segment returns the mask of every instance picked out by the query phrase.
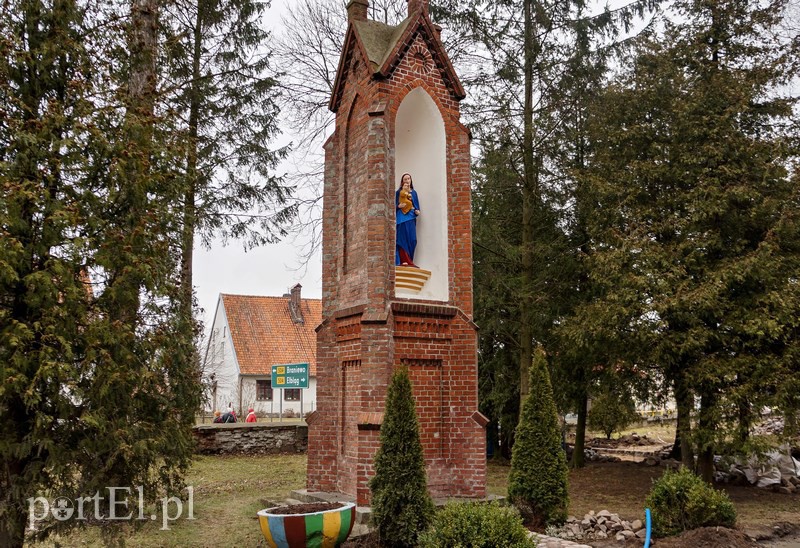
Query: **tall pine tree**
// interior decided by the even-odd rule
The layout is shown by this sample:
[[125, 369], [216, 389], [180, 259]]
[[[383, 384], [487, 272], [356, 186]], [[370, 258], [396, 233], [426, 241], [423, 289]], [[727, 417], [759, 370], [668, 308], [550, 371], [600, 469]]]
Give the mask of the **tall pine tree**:
[[[501, 325], [515, 335], [500, 342], [481, 341], [481, 381], [483, 401], [490, 396], [497, 413], [517, 412], [528, 393], [527, 375], [535, 343], [546, 345], [565, 381], [559, 386], [576, 388], [559, 396], [557, 401], [565, 407], [577, 407], [583, 425], [591, 371], [599, 358], [588, 352], [568, 353], [575, 346], [553, 332], [574, 307], [593, 296], [582, 261], [588, 250], [584, 212], [591, 207], [571, 173], [583, 163], [588, 153], [585, 106], [601, 85], [610, 49], [603, 47], [616, 40], [633, 22], [659, 4], [655, 1], [635, 1], [616, 10], [592, 14], [586, 2], [543, 2], [531, 0], [492, 2], [477, 0], [467, 3], [441, 2], [435, 11], [445, 23], [467, 31], [474, 41], [471, 55], [462, 55], [465, 63], [476, 59], [474, 66], [464, 71], [471, 92], [464, 109], [481, 152], [476, 175], [474, 238], [475, 247], [476, 319], [480, 325]], [[501, 295], [496, 291], [495, 279], [503, 278], [508, 290]], [[506, 200], [508, 208], [485, 208], [487, 198], [497, 204]], [[495, 390], [512, 378], [517, 391]], [[497, 366], [509, 367], [513, 351], [516, 371], [500, 371]], [[499, 402], [496, 397], [517, 397], [518, 403]], [[495, 338], [495, 332], [483, 331], [482, 337]], [[495, 193], [505, 193], [505, 198], [493, 197]]]
[[174, 0], [165, 4], [162, 28], [165, 34], [160, 55], [166, 68], [163, 78], [164, 101], [166, 108], [178, 114], [171, 145], [176, 154], [183, 156], [179, 172], [185, 188], [182, 194], [181, 261], [182, 301], [190, 314], [193, 297], [193, 252], [196, 236], [205, 245], [214, 240], [242, 239], [247, 248], [273, 242], [286, 234], [287, 225], [294, 217], [297, 205], [291, 202], [292, 191], [276, 173], [277, 162], [287, 154], [287, 148], [271, 149], [272, 141], [277, 133], [278, 85], [267, 46], [270, 37], [262, 22], [270, 3], [251, 0], [224, 2], [217, 0]]
[[781, 85], [787, 81], [796, 52], [774, 32], [785, 14], [786, 2], [777, 1], [757, 5], [740, 1], [697, 2], [689, 0], [675, 3], [681, 17], [667, 27], [663, 39], [654, 37], [641, 45], [630, 73], [597, 104], [594, 133], [597, 144], [585, 181], [593, 187], [598, 205], [594, 229], [593, 277], [604, 289], [604, 298], [583, 308], [583, 328], [592, 331], [614, 327], [619, 334], [634, 332], [636, 355], [628, 357], [632, 365], [652, 369], [672, 386], [679, 408], [679, 434], [687, 464], [696, 453], [700, 474], [711, 479], [714, 453], [732, 443], [734, 451], [744, 449], [753, 420], [764, 405], [782, 405], [796, 367], [797, 318], [800, 302], [795, 276], [798, 266], [796, 213], [798, 186], [788, 168], [797, 160], [796, 142], [783, 128], [791, 126], [793, 98], [780, 95]]
[[[0, 440], [0, 546], [22, 546], [30, 497], [88, 497], [111, 486], [141, 488], [147, 500], [179, 491], [192, 453], [191, 427], [199, 401], [199, 381], [192, 351], [194, 323], [181, 314], [175, 234], [179, 221], [175, 204], [182, 191], [166, 136], [171, 124], [156, 107], [158, 11], [151, 0], [101, 5], [67, 0], [6, 2], [1, 9], [0, 104], [4, 116], [0, 128], [0, 228], [3, 244], [0, 248], [0, 407], [4, 418]], [[40, 522], [31, 534], [38, 537], [75, 524], [74, 520]]]

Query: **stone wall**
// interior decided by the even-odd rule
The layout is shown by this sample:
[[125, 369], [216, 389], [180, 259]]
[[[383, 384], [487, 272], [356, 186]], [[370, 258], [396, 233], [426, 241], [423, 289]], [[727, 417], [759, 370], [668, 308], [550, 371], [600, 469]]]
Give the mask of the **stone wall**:
[[196, 452], [200, 454], [283, 454], [306, 453], [308, 443], [308, 427], [304, 424], [258, 423], [235, 423], [231, 424], [218, 424], [198, 425], [193, 428], [193, 433], [197, 443]]

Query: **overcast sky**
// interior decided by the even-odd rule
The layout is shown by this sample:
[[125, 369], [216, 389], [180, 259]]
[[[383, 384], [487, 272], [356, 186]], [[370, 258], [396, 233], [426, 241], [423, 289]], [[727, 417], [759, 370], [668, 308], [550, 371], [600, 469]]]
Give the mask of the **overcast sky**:
[[[199, 247], [195, 248], [194, 280], [198, 303], [203, 312], [201, 316], [207, 333], [213, 318], [219, 293], [276, 296], [284, 295], [295, 283], [302, 283], [302, 297], [321, 298], [321, 264], [318, 252], [302, 269], [299, 251], [304, 242], [294, 242], [288, 240], [281, 243], [263, 246], [245, 253], [240, 242], [232, 241], [225, 248], [220, 244], [215, 245], [209, 250]], [[266, 16], [266, 22], [274, 34], [280, 33], [281, 18], [286, 6], [297, 0], [272, 0], [272, 5]], [[275, 147], [286, 145], [294, 138], [289, 129], [282, 123], [283, 134], [275, 141]], [[612, 9], [621, 4], [624, 0], [609, 0], [609, 4]], [[288, 162], [280, 168], [284, 172], [291, 169]], [[606, 3], [601, 0], [597, 4]]]
[[[243, 250], [241, 242], [231, 241], [225, 248], [220, 243], [207, 250], [199, 246], [195, 248], [194, 265], [194, 282], [199, 306], [204, 311], [201, 317], [205, 324], [206, 331], [210, 328], [219, 293], [276, 296], [284, 295], [295, 283], [302, 283], [302, 297], [321, 298], [321, 265], [318, 253], [304, 270], [296, 270], [300, 262], [296, 245], [289, 241], [260, 247], [247, 252]], [[272, 6], [267, 14], [267, 22], [274, 29], [280, 22], [280, 18], [284, 5], [291, 0], [272, 0]], [[276, 142], [276, 146], [287, 144], [292, 136], [284, 129], [284, 135]], [[289, 167], [283, 167], [284, 172]]]

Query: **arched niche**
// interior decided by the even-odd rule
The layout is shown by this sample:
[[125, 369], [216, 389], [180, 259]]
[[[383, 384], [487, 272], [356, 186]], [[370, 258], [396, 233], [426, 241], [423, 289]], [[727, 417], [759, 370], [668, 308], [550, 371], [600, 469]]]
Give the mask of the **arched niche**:
[[436, 104], [424, 89], [418, 87], [407, 94], [398, 108], [395, 126], [395, 169], [394, 188], [396, 192], [402, 173], [411, 173], [419, 197], [421, 214], [417, 219], [417, 245], [414, 262], [423, 269], [431, 271], [431, 277], [419, 293], [396, 287], [397, 296], [443, 301], [449, 301], [448, 262], [446, 137], [443, 118]]

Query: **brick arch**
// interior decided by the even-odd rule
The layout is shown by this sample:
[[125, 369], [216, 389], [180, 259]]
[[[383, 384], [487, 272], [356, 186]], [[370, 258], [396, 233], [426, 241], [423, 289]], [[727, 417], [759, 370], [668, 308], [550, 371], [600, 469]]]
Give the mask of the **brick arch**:
[[[419, 195], [422, 213], [417, 220], [418, 247], [414, 262], [423, 269], [431, 271], [431, 276], [422, 289], [413, 297], [440, 301], [449, 302], [449, 227], [448, 204], [449, 185], [448, 168], [448, 138], [445, 118], [430, 93], [423, 86], [417, 86], [405, 93], [394, 114], [394, 171], [392, 179], [397, 180], [402, 172], [410, 172], [415, 179], [415, 189]], [[412, 297], [406, 291], [398, 287], [395, 294], [400, 297]]]
[[[387, 104], [389, 116], [388, 122], [392, 128], [396, 127], [396, 118], [399, 107], [408, 94], [418, 88], [422, 88], [435, 103], [445, 124], [447, 164], [449, 175], [451, 164], [451, 147], [458, 142], [458, 134], [450, 129], [456, 129], [469, 136], [470, 132], [460, 121], [460, 113], [456, 110], [446, 107], [440, 97], [441, 91], [435, 88], [422, 78], [415, 78], [404, 85], [391, 97]], [[394, 132], [392, 131], [390, 137], [390, 146], [395, 147]]]
[[410, 92], [421, 87], [429, 95], [436, 105], [443, 119], [449, 118], [453, 119], [453, 114], [450, 109], [444, 107], [440, 98], [437, 90], [422, 78], [417, 78], [410, 81], [400, 88], [396, 93], [392, 95], [388, 104], [388, 108], [391, 115], [389, 122], [393, 125], [395, 124], [397, 111], [405, 98]]

